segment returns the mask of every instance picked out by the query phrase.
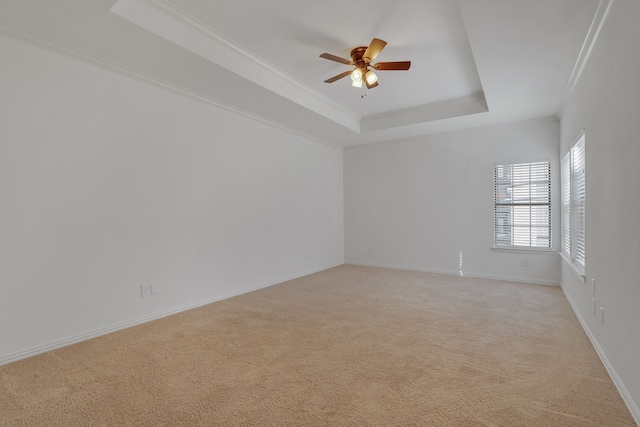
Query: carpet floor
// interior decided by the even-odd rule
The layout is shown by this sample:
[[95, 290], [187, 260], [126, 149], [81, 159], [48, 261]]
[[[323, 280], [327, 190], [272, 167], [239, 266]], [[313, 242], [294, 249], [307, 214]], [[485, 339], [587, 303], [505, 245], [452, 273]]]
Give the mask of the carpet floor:
[[552, 287], [395, 270], [345, 265], [100, 337], [0, 367], [0, 426], [592, 426], [636, 426], [634, 421], [559, 287]]

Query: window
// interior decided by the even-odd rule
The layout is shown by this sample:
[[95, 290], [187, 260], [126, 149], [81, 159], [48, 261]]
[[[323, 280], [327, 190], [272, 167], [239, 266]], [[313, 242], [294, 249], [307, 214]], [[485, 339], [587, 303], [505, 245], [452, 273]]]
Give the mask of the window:
[[578, 274], [584, 274], [586, 255], [585, 216], [586, 186], [585, 163], [585, 137], [583, 133], [576, 143], [570, 150], [563, 159], [562, 166], [562, 253], [578, 270]]
[[551, 248], [551, 203], [550, 162], [546, 160], [537, 162], [500, 164], [495, 164], [495, 222], [494, 235], [495, 247], [502, 248], [528, 248], [547, 249]]

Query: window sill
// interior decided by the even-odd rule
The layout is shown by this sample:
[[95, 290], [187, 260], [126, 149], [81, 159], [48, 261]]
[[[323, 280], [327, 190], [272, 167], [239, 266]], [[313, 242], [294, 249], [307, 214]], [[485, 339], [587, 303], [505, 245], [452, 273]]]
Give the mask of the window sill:
[[550, 248], [538, 248], [516, 247], [500, 247], [492, 246], [491, 250], [496, 252], [513, 253], [524, 253], [528, 254], [537, 253], [541, 255], [555, 255], [556, 252]]
[[558, 252], [561, 257], [567, 264], [571, 269], [579, 278], [583, 283], [586, 283], [586, 278], [585, 274], [584, 267], [578, 265], [570, 259], [567, 255], [562, 252]]

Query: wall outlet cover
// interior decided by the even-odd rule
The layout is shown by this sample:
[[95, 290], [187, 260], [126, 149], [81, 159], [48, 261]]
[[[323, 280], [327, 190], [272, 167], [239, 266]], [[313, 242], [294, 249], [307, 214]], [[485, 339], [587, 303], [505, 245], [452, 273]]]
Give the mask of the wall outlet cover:
[[150, 285], [141, 285], [140, 287], [141, 297], [145, 297], [151, 295], [151, 290]]

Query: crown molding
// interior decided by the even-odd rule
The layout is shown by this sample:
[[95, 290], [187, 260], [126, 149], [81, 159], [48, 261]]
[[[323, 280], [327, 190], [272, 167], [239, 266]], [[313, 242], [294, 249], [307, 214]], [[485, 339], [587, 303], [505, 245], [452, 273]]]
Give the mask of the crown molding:
[[170, 0], [119, 0], [110, 8], [111, 12], [132, 23], [244, 78], [359, 134], [483, 112], [487, 112], [488, 108], [482, 92], [464, 97], [362, 117], [326, 96], [310, 88], [192, 15]]
[[360, 133], [360, 116], [338, 104], [329, 98], [309, 88], [253, 53], [234, 42], [168, 0], [119, 0], [110, 8], [111, 12], [127, 20], [244, 78], [278, 94], [353, 131]]
[[562, 111], [567, 99], [572, 93], [581, 76], [584, 69], [589, 59], [603, 27], [605, 23], [611, 8], [615, 0], [600, 0], [596, 12], [581, 49], [562, 97], [559, 111]]
[[531, 119], [501, 122], [477, 126], [471, 126], [454, 130], [447, 130], [439, 132], [429, 133], [425, 133], [420, 135], [403, 138], [385, 140], [376, 142], [364, 143], [346, 146], [343, 151], [348, 151], [373, 148], [378, 148], [406, 143], [416, 143], [424, 142], [429, 139], [442, 135], [454, 135], [467, 132], [487, 130], [503, 128], [528, 126], [549, 123], [559, 123], [558, 117], [554, 115], [552, 116], [547, 116]]
[[0, 21], [0, 34], [56, 53], [114, 72], [129, 76], [132, 70], [131, 68], [102, 58], [76, 48], [71, 47], [41, 34], [26, 30], [1, 20]]
[[193, 100], [220, 108], [243, 116], [305, 139], [339, 150], [343, 150], [343, 146], [339, 144], [319, 138], [315, 136], [281, 124], [220, 101], [207, 97], [176, 84], [162, 79], [158, 77], [97, 56], [69, 46], [37, 33], [25, 30], [0, 20], [0, 34], [33, 45], [37, 46], [91, 65], [157, 86], [183, 96], [189, 97]]
[[427, 122], [485, 112], [489, 111], [483, 91], [472, 95], [401, 109], [383, 113], [366, 116], [362, 118], [361, 127], [363, 133]]

